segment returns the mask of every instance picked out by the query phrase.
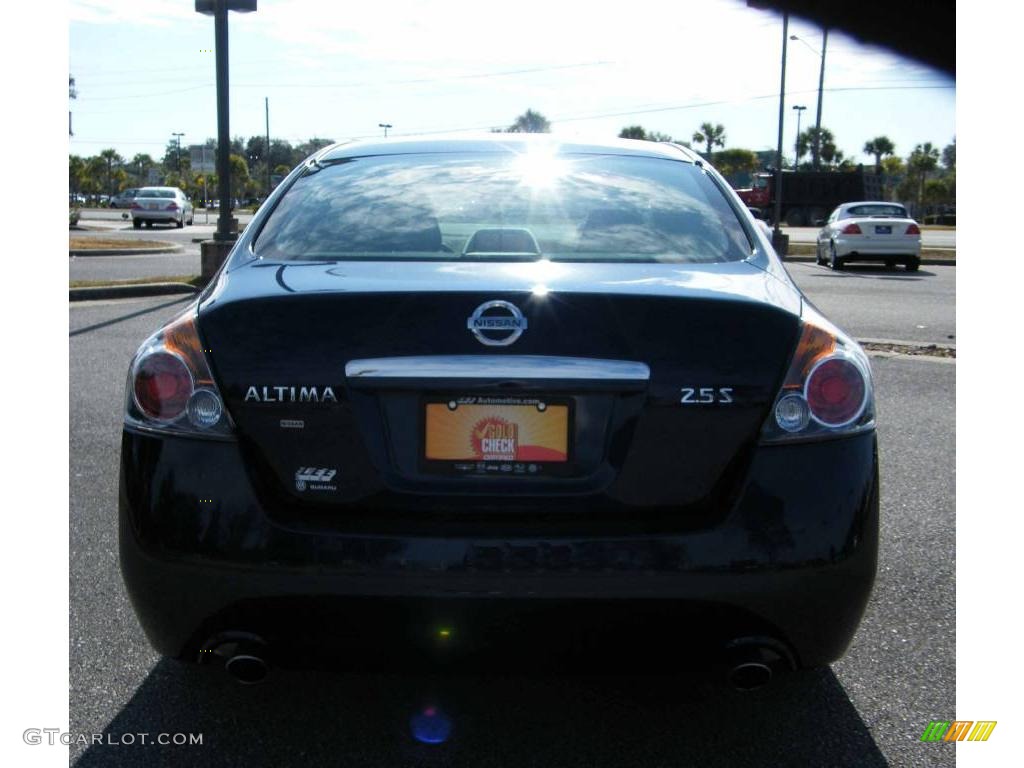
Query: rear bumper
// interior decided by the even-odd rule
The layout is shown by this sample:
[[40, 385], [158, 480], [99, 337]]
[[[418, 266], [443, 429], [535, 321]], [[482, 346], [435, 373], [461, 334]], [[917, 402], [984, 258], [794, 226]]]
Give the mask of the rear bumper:
[[837, 256], [868, 260], [884, 260], [888, 258], [899, 257], [919, 258], [921, 249], [920, 240], [903, 242], [895, 241], [887, 241], [874, 242], [861, 239], [835, 239], [836, 250]]
[[411, 535], [352, 533], [286, 527], [268, 516], [251, 489], [239, 444], [141, 435], [126, 431], [123, 437], [120, 490], [120, 551], [122, 571], [131, 601], [152, 645], [163, 654], [194, 659], [206, 639], [225, 630], [251, 631], [283, 644], [315, 626], [349, 638], [357, 625], [367, 642], [392, 621], [425, 627], [433, 622], [458, 620], [468, 626], [493, 614], [516, 615], [574, 608], [599, 618], [596, 632], [613, 625], [613, 616], [705, 617], [685, 628], [725, 639], [740, 634], [768, 635], [787, 643], [802, 666], [825, 664], [840, 657], [852, 638], [868, 600], [875, 575], [878, 541], [877, 455], [874, 434], [820, 443], [759, 448], [739, 501], [712, 527], [679, 533], [596, 536], [585, 533], [523, 537], [514, 533]]
[[185, 215], [183, 211], [149, 211], [143, 210], [139, 211], [133, 210], [131, 213], [133, 220], [160, 222], [176, 222], [182, 220]]

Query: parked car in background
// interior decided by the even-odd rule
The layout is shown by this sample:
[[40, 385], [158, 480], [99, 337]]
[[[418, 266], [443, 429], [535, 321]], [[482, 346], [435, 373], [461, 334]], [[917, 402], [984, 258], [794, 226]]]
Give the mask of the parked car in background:
[[816, 259], [819, 265], [828, 265], [834, 270], [841, 270], [848, 262], [865, 261], [884, 262], [888, 268], [894, 268], [897, 263], [903, 263], [908, 271], [916, 271], [920, 265], [921, 232], [917, 223], [900, 204], [885, 202], [852, 202], [839, 205], [829, 217], [817, 236]]
[[646, 141], [559, 142], [548, 136], [505, 135], [352, 142], [322, 149], [263, 205], [208, 288], [142, 344], [129, 366], [120, 468], [120, 564], [130, 598], [148, 638], [161, 654], [203, 663], [219, 660], [242, 682], [258, 682], [273, 657], [287, 664], [320, 648], [329, 656], [394, 661], [390, 645], [470, 656], [488, 648], [540, 647], [548, 654], [571, 653], [574, 643], [640, 636], [681, 664], [720, 663], [734, 687], [754, 689], [786, 669], [825, 665], [844, 654], [867, 604], [877, 566], [879, 493], [873, 388], [869, 360], [856, 341], [822, 316], [794, 285], [764, 233], [715, 169], [686, 147]]
[[86, 204], [86, 195], [79, 193], [69, 193], [69, 204], [73, 206], [80, 206]]
[[134, 229], [140, 229], [144, 222], [147, 227], [151, 227], [154, 222], [174, 223], [180, 229], [186, 224], [193, 225], [194, 208], [191, 202], [181, 189], [166, 187], [144, 187], [139, 190], [130, 207]]
[[132, 202], [138, 193], [138, 188], [128, 188], [118, 193], [111, 198], [110, 203], [110, 208], [129, 208]]

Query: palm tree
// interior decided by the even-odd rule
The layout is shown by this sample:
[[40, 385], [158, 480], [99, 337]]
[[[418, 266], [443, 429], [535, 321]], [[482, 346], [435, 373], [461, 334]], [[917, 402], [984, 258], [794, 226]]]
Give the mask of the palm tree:
[[811, 127], [799, 134], [797, 145], [797, 153], [799, 157], [811, 150], [812, 158], [815, 154], [813, 149], [817, 142], [817, 155], [816, 159], [824, 161], [827, 165], [832, 163], [835, 159], [837, 150], [833, 133], [827, 128], [823, 127], [819, 128]]
[[516, 118], [515, 122], [506, 130], [509, 132], [538, 133], [550, 133], [550, 122], [540, 113], [529, 109], [524, 113]]
[[937, 167], [940, 151], [929, 142], [924, 143], [916, 145], [907, 162], [908, 171], [916, 177], [917, 185], [917, 207], [919, 212], [923, 198], [925, 183], [929, 173]]
[[700, 129], [693, 134], [692, 139], [695, 143], [705, 143], [707, 147], [706, 152], [707, 159], [711, 161], [714, 146], [724, 147], [725, 135], [725, 127], [721, 124], [713, 124], [706, 122], [701, 124]]
[[119, 165], [123, 164], [124, 160], [114, 149], [106, 149], [101, 152], [99, 156], [105, 163], [106, 181], [106, 192], [108, 196], [113, 196], [112, 185], [113, 168], [115, 164]]
[[138, 173], [138, 182], [139, 186], [144, 186], [146, 177], [148, 170], [155, 165], [154, 159], [147, 153], [138, 153], [131, 159], [130, 166]]
[[882, 171], [882, 160], [883, 156], [893, 155], [895, 150], [895, 145], [887, 136], [881, 135], [865, 143], [863, 153], [875, 156], [875, 170], [876, 174], [880, 175]]

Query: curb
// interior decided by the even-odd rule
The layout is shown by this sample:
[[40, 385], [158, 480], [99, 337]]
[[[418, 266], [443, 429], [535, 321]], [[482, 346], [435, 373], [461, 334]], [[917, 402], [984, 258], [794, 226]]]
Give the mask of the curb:
[[856, 340], [860, 343], [900, 346], [926, 349], [933, 348], [945, 350], [956, 350], [956, 344], [932, 342], [928, 342], [901, 340], [873, 338], [863, 338]]
[[126, 285], [118, 285], [91, 287], [73, 288], [69, 289], [69, 301], [81, 301], [105, 299], [114, 299], [179, 294], [189, 294], [198, 293], [200, 289], [192, 285], [184, 283], [147, 283], [149, 284]]
[[[923, 258], [919, 261], [921, 265], [940, 266], [956, 266], [956, 258], [948, 259]], [[806, 255], [788, 255], [782, 258], [782, 262], [798, 262], [813, 263], [816, 261], [813, 253]], [[869, 266], [871, 262], [863, 262], [863, 266]], [[854, 266], [860, 266], [860, 263], [854, 262]]]
[[176, 245], [156, 248], [127, 248], [105, 249], [69, 250], [69, 257], [107, 256], [116, 255], [134, 255], [174, 253], [183, 250], [182, 246]]

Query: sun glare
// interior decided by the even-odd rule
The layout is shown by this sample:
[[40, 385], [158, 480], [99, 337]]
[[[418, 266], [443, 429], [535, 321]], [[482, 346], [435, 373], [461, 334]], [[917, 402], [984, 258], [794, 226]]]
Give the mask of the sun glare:
[[518, 156], [513, 163], [513, 168], [520, 179], [520, 184], [535, 189], [549, 189], [555, 185], [559, 179], [567, 173], [567, 164], [550, 149], [535, 147]]

